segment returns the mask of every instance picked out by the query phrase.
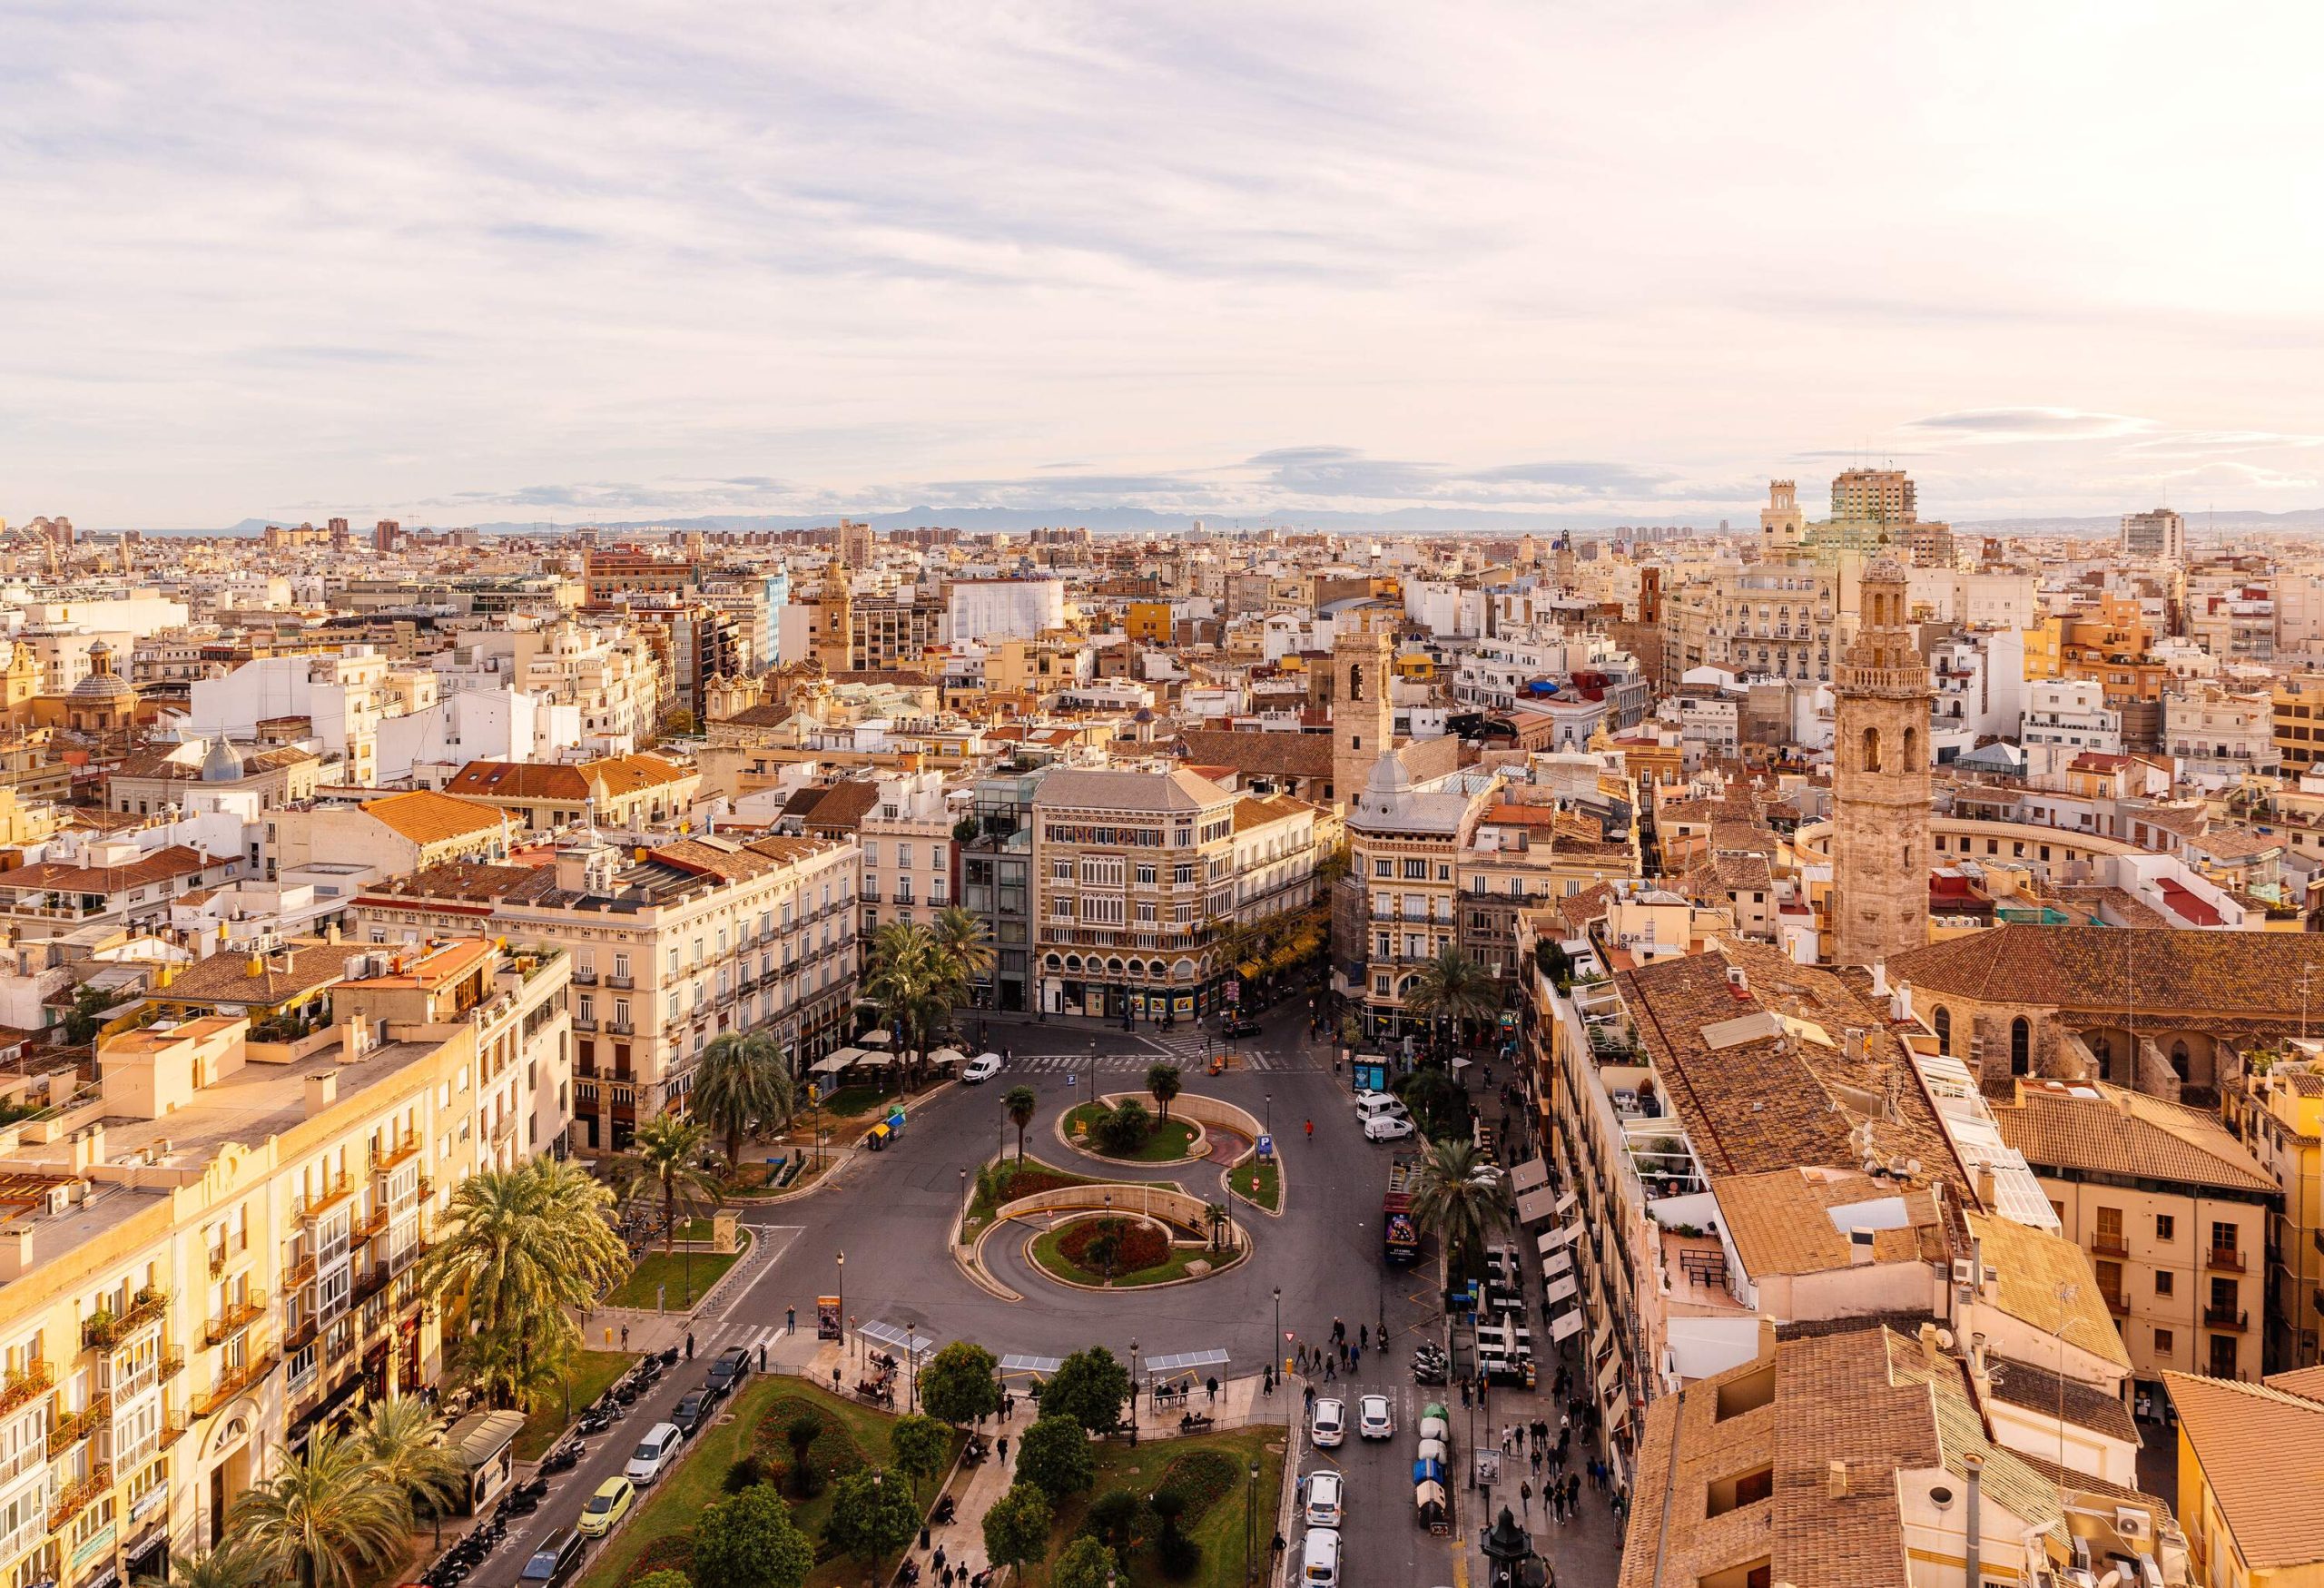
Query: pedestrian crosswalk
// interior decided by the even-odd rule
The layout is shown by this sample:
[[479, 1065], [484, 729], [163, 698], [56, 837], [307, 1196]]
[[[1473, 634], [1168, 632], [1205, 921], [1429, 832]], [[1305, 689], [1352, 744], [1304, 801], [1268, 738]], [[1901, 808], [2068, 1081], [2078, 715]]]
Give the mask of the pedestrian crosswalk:
[[[1211, 1050], [1197, 1039], [1147, 1038], [1154, 1047], [1147, 1051], [1100, 1053], [1094, 1059], [1094, 1069], [1100, 1074], [1131, 1072], [1141, 1074], [1157, 1062], [1171, 1062], [1189, 1070], [1206, 1065]], [[1019, 1072], [1043, 1074], [1087, 1073], [1093, 1068], [1093, 1058], [1085, 1050], [1079, 1052], [1038, 1053], [1016, 1050], [1005, 1064], [1001, 1079]], [[1272, 1073], [1316, 1067], [1305, 1056], [1235, 1051], [1229, 1060], [1230, 1069]]]

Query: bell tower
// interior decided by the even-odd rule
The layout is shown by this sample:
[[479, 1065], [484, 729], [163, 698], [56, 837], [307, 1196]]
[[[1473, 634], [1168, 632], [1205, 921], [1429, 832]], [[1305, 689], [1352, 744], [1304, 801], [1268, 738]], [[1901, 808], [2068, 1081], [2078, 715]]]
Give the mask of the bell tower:
[[1333, 713], [1334, 746], [1332, 799], [1344, 809], [1354, 804], [1379, 757], [1392, 750], [1393, 723], [1390, 677], [1393, 660], [1393, 645], [1384, 632], [1345, 633], [1336, 636], [1331, 658], [1334, 670]]
[[1797, 501], [1796, 481], [1789, 479], [1772, 479], [1769, 483], [1769, 503], [1760, 513], [1762, 554], [1770, 556], [1797, 549], [1801, 546], [1804, 533], [1804, 516]]
[[821, 628], [812, 650], [828, 676], [853, 670], [852, 577], [849, 566], [843, 557], [835, 556], [826, 567], [818, 603]]
[[1837, 700], [1834, 784], [1832, 957], [1837, 964], [1871, 965], [1927, 942], [1931, 775], [1929, 739], [1933, 692], [1929, 673], [1913, 641], [1907, 612], [1906, 574], [1902, 565], [1885, 557], [1866, 568], [1860, 582], [1861, 629], [1834, 674]]

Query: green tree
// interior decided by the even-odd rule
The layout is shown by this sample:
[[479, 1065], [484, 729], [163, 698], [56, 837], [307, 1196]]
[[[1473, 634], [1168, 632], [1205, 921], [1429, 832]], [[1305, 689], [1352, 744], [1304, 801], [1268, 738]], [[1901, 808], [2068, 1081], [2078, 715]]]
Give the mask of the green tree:
[[417, 1269], [420, 1291], [448, 1313], [447, 1335], [459, 1338], [468, 1370], [500, 1406], [536, 1387], [542, 1367], [568, 1359], [581, 1343], [576, 1316], [629, 1272], [628, 1254], [604, 1214], [613, 1197], [606, 1188], [576, 1165], [544, 1155], [510, 1170], [482, 1170], [458, 1184], [437, 1238]]
[[428, 1403], [416, 1396], [399, 1396], [372, 1403], [356, 1422], [352, 1436], [384, 1481], [399, 1490], [415, 1516], [443, 1515], [465, 1492], [468, 1473], [464, 1463], [444, 1444], [444, 1424]]
[[1114, 1551], [1096, 1537], [1081, 1536], [1067, 1545], [1053, 1566], [1049, 1576], [1049, 1588], [1107, 1588], [1115, 1581], [1118, 1562]]
[[1125, 1561], [1137, 1544], [1150, 1514], [1146, 1500], [1137, 1491], [1113, 1488], [1092, 1500], [1085, 1514], [1084, 1532], [1103, 1543]]
[[1039, 1106], [1038, 1095], [1030, 1086], [1019, 1085], [1008, 1091], [1002, 1099], [1007, 1116], [1015, 1126], [1019, 1136], [1019, 1164], [1022, 1166], [1025, 1157], [1025, 1134], [1037, 1114]]
[[1403, 1007], [1408, 1013], [1423, 1019], [1459, 1021], [1482, 1019], [1498, 1011], [1503, 998], [1501, 984], [1478, 962], [1454, 946], [1447, 945], [1416, 972], [1403, 992]]
[[823, 1432], [824, 1422], [821, 1413], [810, 1410], [796, 1414], [785, 1425], [784, 1435], [793, 1454], [792, 1480], [794, 1491], [800, 1497], [810, 1497], [821, 1491], [822, 1475], [813, 1467], [811, 1458], [812, 1446]]
[[1119, 1425], [1121, 1407], [1128, 1400], [1133, 1387], [1127, 1369], [1104, 1346], [1089, 1347], [1068, 1356], [1042, 1388], [1039, 1399], [1043, 1417], [1060, 1415], [1072, 1418], [1091, 1434], [1102, 1435], [1113, 1432]]
[[673, 1249], [682, 1209], [690, 1217], [716, 1208], [719, 1198], [714, 1179], [700, 1166], [709, 1132], [703, 1123], [667, 1112], [647, 1121], [636, 1129], [631, 1154], [616, 1160], [614, 1171], [626, 1197], [651, 1196], [661, 1201], [666, 1252]]
[[1015, 1484], [988, 1509], [981, 1528], [988, 1562], [997, 1567], [1019, 1567], [1039, 1559], [1046, 1551], [1054, 1514], [1047, 1495], [1036, 1485], [1021, 1482]]
[[353, 1588], [360, 1579], [389, 1565], [401, 1548], [411, 1525], [411, 1511], [402, 1492], [387, 1481], [354, 1439], [321, 1432], [274, 1476], [254, 1484], [235, 1500], [227, 1518], [228, 1540], [261, 1559], [269, 1577], [288, 1578], [300, 1588]]
[[1088, 1442], [1088, 1431], [1069, 1415], [1048, 1410], [1045, 1400], [1043, 1415], [1022, 1434], [1016, 1470], [1019, 1481], [1036, 1484], [1055, 1502], [1091, 1486], [1095, 1476], [1095, 1462]]
[[266, 1563], [251, 1552], [230, 1541], [205, 1553], [172, 1557], [167, 1575], [152, 1574], [137, 1579], [138, 1588], [256, 1588], [266, 1573]]
[[708, 1507], [695, 1524], [691, 1573], [697, 1588], [800, 1588], [815, 1561], [813, 1545], [793, 1523], [789, 1506], [773, 1488], [761, 1484]]
[[122, 1001], [122, 995], [85, 983], [75, 989], [73, 1003], [64, 1021], [64, 1031], [66, 1041], [76, 1044], [93, 1041], [107, 1013]]
[[787, 1125], [795, 1109], [795, 1084], [780, 1043], [769, 1032], [724, 1033], [704, 1047], [687, 1100], [694, 1117], [722, 1136], [729, 1169], [739, 1166], [742, 1138], [754, 1131], [773, 1131]]
[[910, 1415], [897, 1420], [890, 1428], [891, 1458], [896, 1469], [911, 1479], [916, 1500], [921, 1483], [941, 1472], [950, 1454], [951, 1430], [946, 1424], [929, 1415]]
[[1169, 1105], [1182, 1091], [1181, 1071], [1177, 1065], [1167, 1063], [1158, 1063], [1149, 1067], [1146, 1076], [1146, 1090], [1156, 1099], [1161, 1121], [1167, 1122], [1169, 1116]]
[[862, 992], [886, 1028], [900, 1034], [911, 1076], [917, 1080], [931, 1036], [948, 1026], [953, 1006], [966, 999], [968, 985], [959, 962], [944, 951], [931, 928], [914, 922], [891, 922], [876, 929], [866, 962]]
[[950, 962], [961, 984], [970, 984], [989, 974], [994, 963], [994, 952], [989, 929], [984, 920], [961, 906], [955, 905], [938, 911], [930, 922], [935, 952]]
[[1444, 1245], [1452, 1273], [1461, 1273], [1467, 1257], [1480, 1250], [1489, 1234], [1508, 1225], [1510, 1217], [1501, 1170], [1469, 1140], [1433, 1140], [1417, 1161], [1412, 1183], [1412, 1216], [1420, 1229], [1435, 1235]]
[[693, 1588], [692, 1581], [684, 1572], [670, 1567], [650, 1573], [628, 1584], [626, 1588]]
[[1000, 1396], [997, 1376], [999, 1364], [992, 1353], [970, 1341], [955, 1341], [943, 1346], [921, 1366], [918, 1384], [920, 1404], [929, 1415], [956, 1426], [967, 1425], [998, 1410]]
[[1118, 1156], [1129, 1157], [1145, 1146], [1153, 1130], [1153, 1119], [1144, 1106], [1134, 1098], [1129, 1098], [1098, 1118], [1092, 1133], [1101, 1149]]
[[875, 1466], [858, 1469], [842, 1477], [834, 1487], [831, 1511], [823, 1530], [826, 1542], [840, 1552], [851, 1554], [867, 1564], [905, 1547], [918, 1533], [919, 1516], [907, 1482], [892, 1480], [883, 1469]]

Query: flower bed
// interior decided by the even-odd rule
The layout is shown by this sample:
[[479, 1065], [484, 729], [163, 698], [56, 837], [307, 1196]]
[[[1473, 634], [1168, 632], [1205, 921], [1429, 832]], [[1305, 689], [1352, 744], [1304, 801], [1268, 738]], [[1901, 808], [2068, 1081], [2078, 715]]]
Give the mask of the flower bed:
[[1163, 1475], [1157, 1490], [1176, 1490], [1187, 1502], [1181, 1525], [1191, 1529], [1220, 1500], [1232, 1493], [1244, 1475], [1237, 1463], [1217, 1449], [1203, 1449], [1189, 1452], [1170, 1462]]
[[[1059, 1239], [1059, 1253], [1077, 1267], [1095, 1277], [1102, 1277], [1109, 1268], [1119, 1275], [1138, 1272], [1162, 1265], [1170, 1256], [1170, 1243], [1165, 1232], [1150, 1224], [1117, 1218], [1082, 1220], [1069, 1228]], [[1118, 1237], [1118, 1245], [1110, 1266], [1105, 1260], [1101, 1252], [1093, 1258], [1088, 1248], [1110, 1229]]]

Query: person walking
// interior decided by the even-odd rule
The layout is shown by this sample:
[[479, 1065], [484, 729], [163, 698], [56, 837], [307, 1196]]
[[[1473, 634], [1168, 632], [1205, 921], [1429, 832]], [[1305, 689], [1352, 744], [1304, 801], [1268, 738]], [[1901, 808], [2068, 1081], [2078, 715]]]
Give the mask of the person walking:
[[1007, 1465], [1009, 1441], [1008, 1435], [1002, 1435], [996, 1439], [996, 1449], [1000, 1464], [1005, 1469]]
[[1305, 1131], [1307, 1140], [1312, 1144], [1315, 1133], [1312, 1118], [1307, 1118], [1305, 1122]]
[[1530, 1521], [1530, 1503], [1533, 1493], [1532, 1486], [1529, 1481], [1521, 1481], [1520, 1486], [1521, 1501], [1521, 1508]]
[[1358, 1344], [1361, 1348], [1369, 1348], [1370, 1341], [1370, 1329], [1368, 1324], [1359, 1325], [1358, 1338]]
[[695, 1353], [695, 1344], [694, 1335], [689, 1330], [684, 1338], [684, 1358], [688, 1361], [693, 1360]]
[[620, 1328], [621, 1348], [625, 1352], [628, 1348], [630, 1328], [625, 1322]]

